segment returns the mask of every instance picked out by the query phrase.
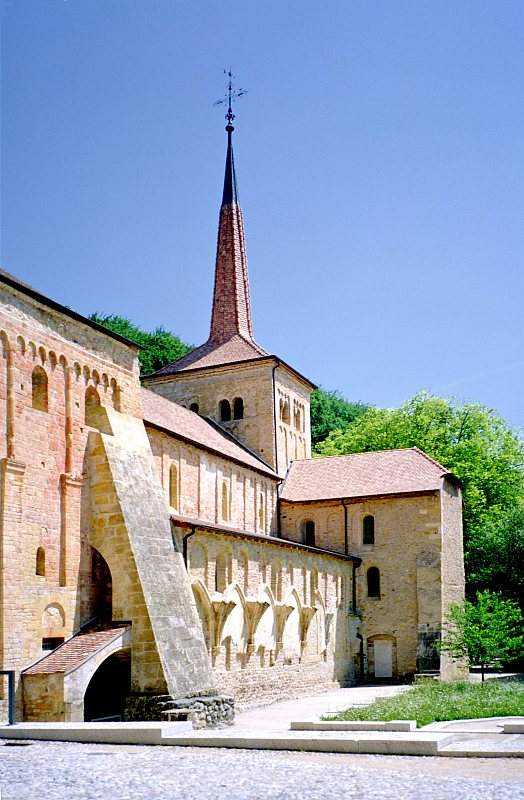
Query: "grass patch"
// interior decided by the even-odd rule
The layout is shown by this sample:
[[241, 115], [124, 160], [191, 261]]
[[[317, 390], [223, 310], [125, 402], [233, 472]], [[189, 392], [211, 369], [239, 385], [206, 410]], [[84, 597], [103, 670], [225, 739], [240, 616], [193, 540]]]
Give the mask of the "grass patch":
[[524, 716], [524, 683], [517, 680], [507, 681], [490, 680], [482, 684], [463, 681], [445, 683], [432, 680], [423, 680], [407, 691], [394, 697], [379, 699], [369, 706], [362, 708], [350, 708], [333, 716], [324, 715], [323, 719], [347, 721], [360, 720], [367, 721], [416, 720], [419, 727], [437, 721], [503, 716]]

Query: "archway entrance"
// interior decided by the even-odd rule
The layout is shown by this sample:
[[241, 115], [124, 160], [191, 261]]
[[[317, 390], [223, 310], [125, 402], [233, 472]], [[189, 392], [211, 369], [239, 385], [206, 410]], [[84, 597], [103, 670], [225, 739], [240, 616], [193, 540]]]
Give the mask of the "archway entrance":
[[90, 546], [91, 562], [90, 587], [89, 607], [88, 616], [91, 619], [95, 617], [100, 621], [107, 621], [112, 619], [112, 576], [106, 561], [98, 551], [94, 548]]
[[107, 658], [100, 666], [91, 679], [86, 690], [84, 698], [84, 721], [121, 721], [126, 697], [130, 692], [131, 678], [131, 658], [129, 650], [121, 650]]

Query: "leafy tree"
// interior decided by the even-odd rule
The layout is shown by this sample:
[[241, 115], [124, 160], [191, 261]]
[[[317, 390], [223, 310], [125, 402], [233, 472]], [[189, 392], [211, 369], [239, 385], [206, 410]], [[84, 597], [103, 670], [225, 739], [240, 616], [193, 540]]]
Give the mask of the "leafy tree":
[[463, 605], [453, 604], [449, 609], [440, 646], [441, 651], [449, 653], [452, 657], [480, 666], [483, 683], [486, 667], [490, 664], [522, 654], [524, 643], [522, 632], [524, 620], [517, 604], [489, 591], [477, 592], [475, 604], [466, 600]]
[[362, 403], [349, 402], [336, 391], [326, 391], [320, 388], [313, 391], [310, 398], [311, 408], [311, 436], [313, 449], [333, 431], [345, 428], [359, 418], [369, 407]]
[[470, 542], [490, 522], [498, 519], [511, 508], [521, 506], [524, 500], [524, 474], [519, 467], [524, 461], [524, 443], [493, 411], [480, 405], [459, 406], [450, 401], [420, 392], [396, 410], [369, 408], [358, 419], [343, 430], [334, 431], [316, 448], [320, 454], [328, 455], [417, 446], [458, 476], [463, 483], [465, 529]]
[[470, 585], [480, 590], [495, 586], [504, 596], [517, 599], [524, 612], [524, 571], [521, 567], [524, 563], [524, 504], [508, 511], [488, 521], [472, 534], [469, 543], [466, 564], [466, 568]]
[[100, 315], [93, 312], [90, 319], [139, 344], [142, 348], [139, 354], [140, 367], [142, 375], [147, 375], [180, 358], [193, 348], [181, 341], [179, 337], [160, 327], [151, 332], [144, 331], [126, 318], [118, 315]]

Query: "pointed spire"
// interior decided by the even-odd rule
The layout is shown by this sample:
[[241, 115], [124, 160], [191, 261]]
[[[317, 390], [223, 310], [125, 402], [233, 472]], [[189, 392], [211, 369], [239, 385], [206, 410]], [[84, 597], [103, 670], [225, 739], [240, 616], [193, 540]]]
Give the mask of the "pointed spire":
[[232, 142], [232, 135], [234, 128], [232, 124], [229, 124], [225, 127], [228, 134], [228, 142], [226, 160], [223, 191], [222, 206], [226, 205], [237, 204], [238, 202], [236, 179]]
[[226, 128], [228, 136], [222, 203], [220, 211], [212, 315], [209, 341], [216, 344], [225, 342], [238, 335], [254, 344], [251, 311], [247, 263], [242, 212], [238, 202], [232, 143], [233, 124], [229, 118]]

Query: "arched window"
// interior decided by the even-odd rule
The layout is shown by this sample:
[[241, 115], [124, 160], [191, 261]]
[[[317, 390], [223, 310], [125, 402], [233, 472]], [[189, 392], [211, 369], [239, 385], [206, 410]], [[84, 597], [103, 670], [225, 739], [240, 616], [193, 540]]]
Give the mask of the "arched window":
[[191, 411], [197, 414], [199, 413], [199, 404], [195, 402], [194, 402], [190, 404], [189, 409]]
[[227, 584], [226, 563], [226, 555], [223, 553], [219, 553], [216, 558], [215, 567], [215, 591], [219, 592], [223, 592], [226, 588]]
[[85, 397], [85, 423], [87, 426], [99, 428], [100, 426], [100, 408], [101, 406], [99, 394], [95, 388], [91, 386], [86, 390]]
[[36, 554], [36, 565], [35, 574], [38, 576], [45, 576], [46, 572], [45, 571], [45, 551], [43, 547], [38, 547]]
[[284, 423], [289, 424], [290, 422], [290, 411], [289, 402], [287, 399], [283, 401], [281, 413], [281, 418]]
[[258, 515], [259, 529], [265, 532], [265, 504], [264, 495], [261, 491], [259, 494], [259, 504]]
[[229, 490], [227, 482], [223, 480], [222, 487], [221, 508], [222, 516], [223, 521], [229, 521], [230, 517], [230, 511]]
[[380, 573], [378, 567], [370, 567], [367, 571], [367, 593], [368, 597], [375, 598], [380, 598]]
[[244, 415], [244, 406], [242, 398], [238, 397], [234, 399], [233, 408], [233, 416], [235, 420], [243, 419]]
[[45, 371], [42, 367], [38, 366], [34, 368], [32, 375], [32, 406], [34, 409], [47, 412], [48, 410], [48, 379]]
[[363, 520], [363, 545], [373, 545], [375, 542], [375, 523], [373, 515], [366, 515]]
[[311, 520], [306, 520], [303, 526], [304, 543], [309, 546], [315, 546], [315, 523]]
[[178, 510], [179, 504], [179, 493], [178, 470], [177, 465], [173, 463], [170, 467], [169, 484], [169, 498], [170, 506]]
[[231, 420], [231, 407], [229, 401], [224, 399], [219, 402], [219, 409], [220, 421], [226, 422]]

